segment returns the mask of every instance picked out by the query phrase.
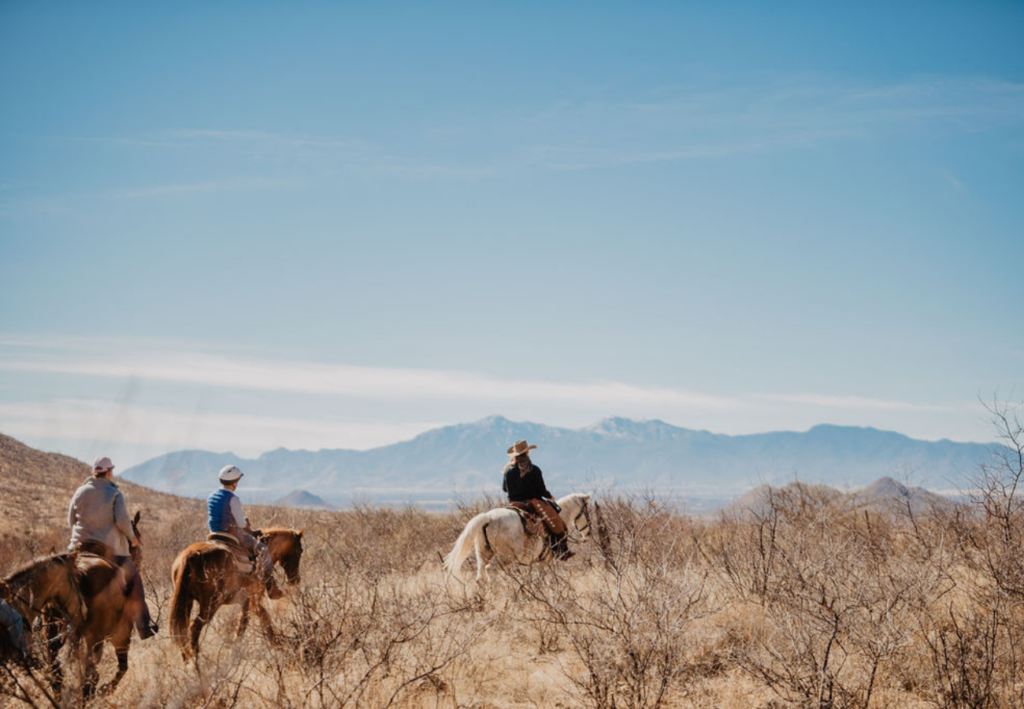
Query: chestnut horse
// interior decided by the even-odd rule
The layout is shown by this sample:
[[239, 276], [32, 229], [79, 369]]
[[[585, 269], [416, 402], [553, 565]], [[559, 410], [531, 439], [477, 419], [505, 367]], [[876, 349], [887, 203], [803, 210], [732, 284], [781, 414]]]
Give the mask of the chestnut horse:
[[[198, 668], [200, 634], [221, 605], [239, 603], [243, 606], [237, 633], [239, 637], [245, 632], [250, 613], [254, 608], [269, 639], [275, 639], [269, 615], [260, 602], [264, 589], [264, 582], [258, 573], [244, 574], [237, 570], [234, 555], [222, 546], [206, 542], [199, 542], [189, 546], [178, 555], [172, 567], [172, 576], [174, 587], [171, 604], [171, 631], [181, 649], [183, 659], [187, 660], [191, 653]], [[290, 586], [298, 583], [304, 530], [274, 528], [253, 534], [266, 544], [273, 562], [281, 565]], [[198, 615], [189, 623], [193, 602], [198, 604]]]
[[75, 575], [76, 554], [61, 554], [35, 560], [7, 577], [4, 581], [6, 600], [22, 617], [24, 631], [28, 634], [36, 618], [43, 616], [58, 616], [66, 619], [74, 625], [80, 624], [84, 618], [85, 606]]
[[[109, 640], [115, 650], [118, 666], [117, 672], [111, 681], [102, 688], [104, 692], [113, 691], [128, 670], [128, 655], [135, 616], [141, 609], [135, 608], [131, 598], [127, 596], [119, 568], [107, 554], [81, 550], [75, 554], [74, 572], [87, 612], [84, 622], [76, 623], [73, 641], [83, 639], [85, 665], [83, 695], [90, 698], [95, 692], [99, 677], [97, 665], [101, 658], [105, 642]], [[48, 625], [51, 671], [55, 689], [59, 690], [64, 679], [56, 657], [63, 643], [62, 623], [51, 621]], [[136, 545], [129, 552], [137, 568], [141, 561], [141, 547]], [[137, 526], [142, 513], [137, 512], [132, 522], [136, 537], [142, 539]]]

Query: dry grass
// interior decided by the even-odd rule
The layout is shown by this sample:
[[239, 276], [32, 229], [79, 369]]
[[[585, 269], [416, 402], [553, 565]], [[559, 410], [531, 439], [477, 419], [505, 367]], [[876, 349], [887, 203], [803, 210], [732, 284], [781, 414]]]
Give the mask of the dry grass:
[[[760, 513], [701, 522], [646, 500], [602, 499], [603, 544], [576, 545], [579, 555], [568, 563], [501, 568], [489, 589], [477, 587], [468, 568], [463, 579], [445, 582], [439, 562], [469, 518], [492, 501], [478, 501], [446, 514], [365, 507], [338, 513], [252, 508], [254, 525], [307, 526], [301, 583], [284, 601], [268, 604], [282, 643], [272, 647], [254, 626], [239, 644], [233, 638], [238, 609], [224, 609], [203, 637], [202, 674], [183, 664], [173, 640], [163, 636], [133, 645], [130, 672], [115, 694], [93, 700], [96, 707], [399, 707], [501, 709], [516, 707], [593, 707], [597, 709], [804, 707], [939, 707], [985, 709], [1024, 707], [1024, 588], [1019, 560], [1024, 534], [1024, 511], [1012, 485], [1024, 470], [1013, 458], [983, 472], [978, 500], [921, 513], [897, 506], [886, 512], [864, 510], [849, 499], [797, 485], [774, 491]], [[203, 535], [203, 516], [197, 504], [129, 489], [130, 507], [156, 505], [142, 527], [146, 538], [144, 570], [152, 606], [166, 617], [170, 590], [169, 567], [177, 551]], [[2, 546], [1, 573], [40, 548]], [[79, 703], [71, 685], [61, 701], [69, 707]], [[37, 690], [28, 690], [37, 706], [49, 706]], [[107, 678], [114, 670], [109, 656], [100, 670]], [[16, 706], [8, 680], [6, 702]]]

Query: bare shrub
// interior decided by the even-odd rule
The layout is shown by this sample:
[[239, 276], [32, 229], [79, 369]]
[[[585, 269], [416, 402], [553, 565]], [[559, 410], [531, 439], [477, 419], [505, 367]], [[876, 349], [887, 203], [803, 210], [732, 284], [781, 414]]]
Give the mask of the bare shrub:
[[681, 550], [686, 538], [676, 533], [680, 519], [651, 500], [634, 503], [620, 498], [604, 505], [610, 552], [609, 571], [597, 568], [581, 578], [575, 577], [572, 569], [555, 566], [508, 570], [521, 596], [528, 600], [523, 616], [543, 635], [564, 638], [572, 655], [559, 664], [581, 702], [596, 708], [651, 709], [662, 706], [675, 686], [689, 671], [686, 636], [690, 623], [704, 607], [704, 576], [693, 566], [692, 547]]

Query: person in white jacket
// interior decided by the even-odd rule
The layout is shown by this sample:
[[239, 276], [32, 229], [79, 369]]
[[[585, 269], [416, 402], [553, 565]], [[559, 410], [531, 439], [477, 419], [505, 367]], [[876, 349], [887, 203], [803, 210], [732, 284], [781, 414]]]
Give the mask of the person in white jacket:
[[130, 548], [140, 544], [133, 530], [124, 496], [111, 479], [114, 468], [111, 458], [103, 456], [96, 459], [93, 474], [75, 492], [68, 509], [68, 522], [71, 528], [71, 540], [68, 551], [78, 549], [96, 552], [103, 556], [109, 556], [121, 568], [125, 578], [126, 593], [132, 601], [130, 605], [134, 610], [134, 622], [141, 638], [150, 638], [159, 630], [151, 617], [146, 603], [142, 579], [130, 556]]

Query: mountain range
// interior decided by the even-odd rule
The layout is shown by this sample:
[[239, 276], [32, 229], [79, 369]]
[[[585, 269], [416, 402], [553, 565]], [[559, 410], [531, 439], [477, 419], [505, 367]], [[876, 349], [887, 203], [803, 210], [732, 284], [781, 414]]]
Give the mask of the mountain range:
[[999, 445], [916, 440], [898, 433], [870, 428], [818, 425], [805, 432], [778, 432], [733, 436], [675, 427], [659, 420], [639, 421], [613, 417], [583, 429], [568, 429], [492, 416], [473, 423], [446, 426], [428, 431], [411, 440], [363, 451], [341, 449], [312, 451], [279, 448], [249, 460], [228, 452], [185, 450], [163, 455], [123, 471], [124, 478], [155, 489], [190, 496], [204, 496], [217, 486], [217, 471], [226, 464], [235, 464], [246, 474], [241, 490], [252, 500], [269, 502], [293, 491], [310, 491], [331, 504], [349, 504], [354, 501], [444, 503], [456, 497], [499, 492], [506, 447], [522, 438], [539, 447], [532, 456], [556, 496], [581, 489], [647, 490], [684, 499], [725, 502], [762, 483], [776, 483], [794, 480], [845, 486], [864, 486], [883, 476], [894, 476], [934, 490], [965, 487], [980, 463], [990, 458]]

